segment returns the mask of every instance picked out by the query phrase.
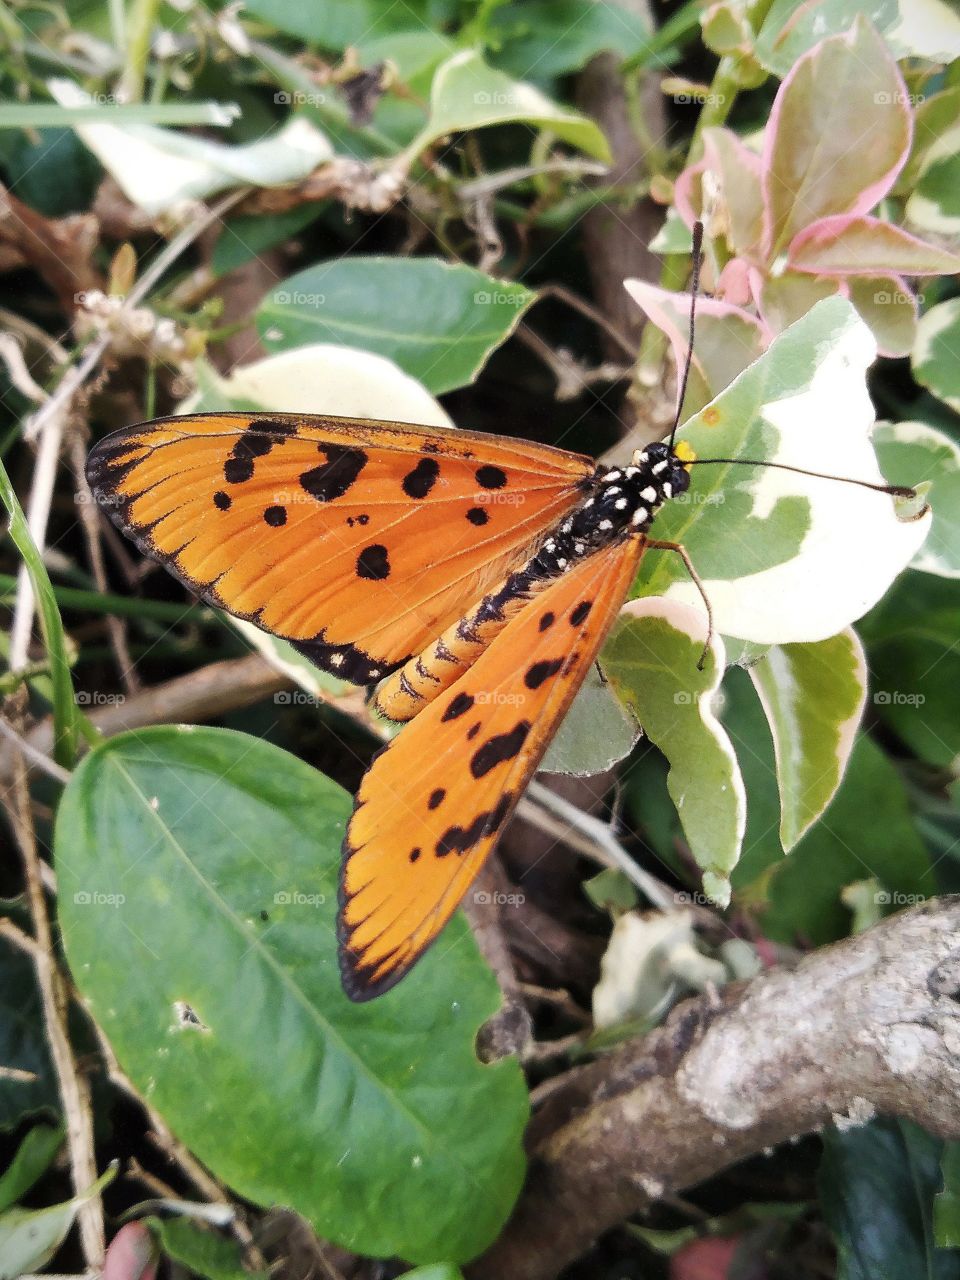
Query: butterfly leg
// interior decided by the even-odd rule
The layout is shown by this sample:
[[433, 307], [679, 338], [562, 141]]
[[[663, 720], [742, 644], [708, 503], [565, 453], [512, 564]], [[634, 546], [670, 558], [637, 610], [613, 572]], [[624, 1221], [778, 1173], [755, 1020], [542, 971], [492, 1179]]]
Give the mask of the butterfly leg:
[[691, 579], [698, 591], [704, 603], [708, 621], [708, 630], [704, 647], [697, 665], [698, 669], [702, 671], [714, 634], [714, 625], [712, 608], [702, 580], [693, 565], [686, 548], [680, 543], [652, 539], [648, 539], [646, 545], [651, 549], [672, 551], [680, 556]]

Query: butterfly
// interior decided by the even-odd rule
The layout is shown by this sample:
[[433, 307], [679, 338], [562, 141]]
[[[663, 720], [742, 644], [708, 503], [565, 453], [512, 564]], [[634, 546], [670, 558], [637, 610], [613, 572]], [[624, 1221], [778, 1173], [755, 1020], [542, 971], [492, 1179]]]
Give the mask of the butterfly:
[[502, 436], [377, 421], [296, 414], [206, 413], [158, 419], [104, 437], [89, 454], [86, 473], [95, 498], [121, 530], [201, 598], [290, 642], [320, 668], [359, 685], [376, 685], [376, 709], [408, 726], [379, 753], [362, 780], [344, 841], [338, 926], [340, 965], [345, 993], [365, 1001], [394, 987], [439, 935], [492, 850], [627, 598], [643, 554], [651, 546], [683, 549], [649, 537], [660, 506], [688, 488], [692, 452], [657, 442], [637, 451], [627, 467], [600, 466], [586, 456]]

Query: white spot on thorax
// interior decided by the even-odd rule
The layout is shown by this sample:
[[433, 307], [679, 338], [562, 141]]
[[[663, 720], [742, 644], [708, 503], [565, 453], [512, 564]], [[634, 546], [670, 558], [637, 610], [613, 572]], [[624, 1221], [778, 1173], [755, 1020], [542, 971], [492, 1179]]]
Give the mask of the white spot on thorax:
[[652, 503], [656, 501], [657, 497], [657, 491], [653, 486], [649, 486], [642, 490], [640, 496], [647, 502]]

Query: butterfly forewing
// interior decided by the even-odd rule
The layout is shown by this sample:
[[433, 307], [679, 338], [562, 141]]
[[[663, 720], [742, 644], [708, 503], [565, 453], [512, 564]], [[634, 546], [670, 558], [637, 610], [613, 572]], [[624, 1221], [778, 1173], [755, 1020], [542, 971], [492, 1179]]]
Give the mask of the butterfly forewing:
[[363, 779], [347, 835], [341, 885], [341, 965], [346, 991], [356, 1000], [370, 999], [397, 983], [441, 932], [488, 855], [596, 655], [630, 587], [644, 546], [642, 538], [629, 536], [571, 568], [516, 616], [456, 684], [427, 706], [379, 756]]
[[204, 599], [297, 644], [319, 665], [359, 684], [374, 681], [425, 647], [490, 586], [525, 560], [537, 539], [577, 504], [595, 466], [589, 459], [540, 445], [474, 433], [307, 415], [223, 413], [162, 419], [111, 435], [92, 450], [87, 473], [95, 495], [121, 529]]

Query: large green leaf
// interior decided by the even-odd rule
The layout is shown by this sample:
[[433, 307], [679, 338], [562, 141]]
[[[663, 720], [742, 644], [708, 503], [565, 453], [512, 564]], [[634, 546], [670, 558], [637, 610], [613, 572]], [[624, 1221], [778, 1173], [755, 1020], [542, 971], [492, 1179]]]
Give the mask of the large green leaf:
[[472, 1047], [478, 1027], [498, 1007], [498, 990], [461, 918], [453, 922], [425, 962], [393, 992], [370, 1004], [354, 1005], [343, 995], [337, 970], [334, 915], [339, 848], [351, 804], [345, 792], [300, 761], [261, 741], [227, 731], [161, 728], [116, 737], [86, 758], [65, 793], [54, 834], [64, 943], [74, 977], [129, 1075], [192, 1150], [239, 1193], [256, 1202], [288, 1204], [309, 1218], [320, 1234], [363, 1254], [403, 1256], [417, 1262], [470, 1258], [493, 1238], [516, 1196], [524, 1170], [520, 1141], [527, 1111], [526, 1090], [514, 1060], [482, 1067]]
[[849, 630], [817, 644], [777, 645], [748, 670], [766, 713], [773, 739], [781, 807], [780, 836], [784, 849], [789, 851], [827, 807], [840, 784], [853, 744], [866, 697], [866, 667], [861, 643], [853, 631]]
[[[793, 643], [833, 636], [870, 608], [914, 555], [929, 530], [929, 518], [899, 521], [891, 498], [869, 490], [765, 466], [693, 465], [689, 492], [667, 503], [656, 519], [656, 537], [683, 543], [700, 575], [720, 633], [763, 643]], [[786, 331], [715, 400], [682, 426], [679, 436], [700, 459], [752, 459], [872, 481], [883, 481], [870, 441], [874, 415], [863, 375], [875, 354], [875, 341], [848, 301], [837, 297], [822, 301]], [[677, 554], [650, 551], [644, 558], [638, 580], [643, 594], [664, 594], [702, 608], [701, 597]]]
[[717, 720], [712, 705], [724, 669], [723, 646], [715, 636], [701, 673], [698, 669], [705, 637], [705, 619], [690, 608], [655, 598], [635, 601], [626, 607], [603, 653], [603, 666], [608, 678], [635, 714], [645, 733], [670, 761], [668, 788], [676, 806], [691, 852], [703, 871], [704, 893], [724, 906], [730, 897], [729, 875], [739, 856], [745, 823], [744, 794], [738, 763], [727, 734]]
[[905, 1120], [882, 1120], [843, 1132], [829, 1131], [824, 1138], [825, 1151], [819, 1174], [820, 1201], [825, 1220], [836, 1241], [838, 1256], [837, 1280], [956, 1280], [960, 1275], [960, 1253], [935, 1249], [932, 1228], [932, 1201], [939, 1184], [941, 1142], [917, 1126]]
[[244, 9], [280, 30], [325, 48], [340, 49], [377, 35], [413, 30], [418, 31], [429, 25], [428, 15], [436, 6], [427, 0], [404, 0], [403, 5], [384, 4], [377, 0], [313, 0], [308, 4], [292, 4], [287, 0], [249, 0]]
[[731, 669], [724, 682], [725, 704], [722, 720], [737, 752], [747, 791], [747, 827], [741, 860], [732, 877], [735, 893], [763, 903], [763, 928], [768, 937], [793, 943], [799, 937], [818, 945], [848, 934], [851, 918], [840, 897], [845, 885], [874, 877], [879, 883], [877, 906], [894, 910], [936, 892], [927, 854], [912, 822], [902, 782], [886, 756], [867, 736], [861, 736], [854, 746], [842, 784], [829, 808], [785, 858], [778, 837], [779, 801], [772, 743], [765, 717], [745, 672]]
[[432, 83], [429, 118], [423, 129], [411, 143], [405, 155], [412, 159], [434, 142], [450, 134], [496, 125], [522, 123], [544, 130], [565, 142], [602, 161], [610, 160], [610, 149], [604, 134], [593, 120], [550, 99], [529, 83], [514, 79], [485, 63], [477, 51], [459, 50], [438, 67]]
[[496, 279], [463, 264], [451, 265], [437, 258], [355, 257], [315, 265], [285, 280], [262, 301], [255, 317], [266, 349], [278, 352], [309, 343], [339, 343], [388, 357], [436, 395], [472, 382], [493, 350], [508, 337], [537, 295], [519, 284]]

